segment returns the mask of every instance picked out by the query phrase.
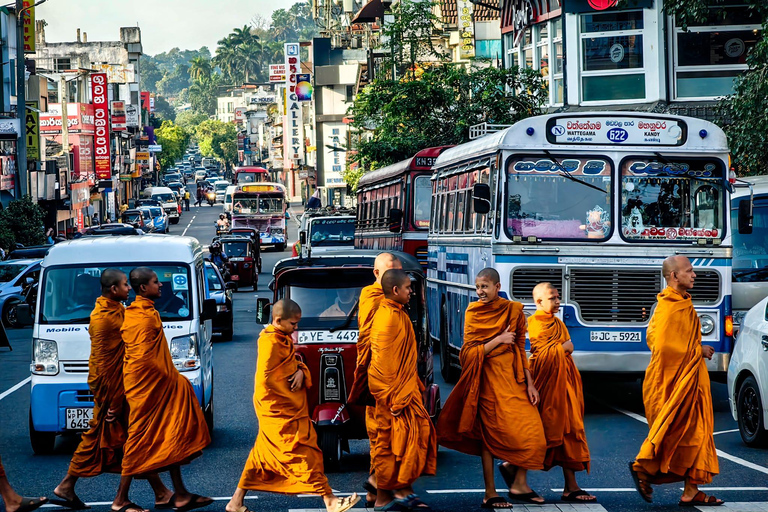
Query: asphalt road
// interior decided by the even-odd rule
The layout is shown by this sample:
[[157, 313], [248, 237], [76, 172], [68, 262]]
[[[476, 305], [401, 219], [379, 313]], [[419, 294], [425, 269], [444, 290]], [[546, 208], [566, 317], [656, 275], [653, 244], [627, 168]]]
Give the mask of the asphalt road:
[[[603, 378], [585, 378], [587, 398], [586, 428], [592, 456], [592, 472], [579, 477], [580, 484], [598, 496], [600, 505], [565, 505], [558, 501], [563, 477], [558, 470], [530, 473], [529, 483], [552, 504], [548, 507], [515, 505], [515, 510], [557, 511], [604, 510], [615, 512], [676, 510], [681, 485], [669, 485], [655, 489], [655, 504], [644, 504], [634, 490], [626, 466], [636, 453], [647, 432], [643, 420], [640, 382], [616, 382]], [[256, 358], [255, 341], [260, 328], [255, 321], [255, 297], [266, 293], [272, 267], [277, 260], [290, 255], [288, 250], [282, 253], [268, 251], [263, 254], [264, 264], [257, 291], [244, 291], [235, 293], [235, 336], [231, 342], [215, 342], [215, 432], [213, 445], [182, 471], [190, 491], [218, 498], [208, 510], [223, 511], [227, 499], [235, 489], [245, 460], [257, 434], [257, 423], [251, 399]], [[54, 456], [34, 456], [29, 443], [27, 422], [29, 399], [30, 328], [8, 331], [15, 351], [0, 350], [0, 453], [13, 485], [26, 495], [48, 495], [66, 473], [70, 457], [77, 444], [77, 437], [59, 438]], [[720, 510], [736, 509], [734, 502], [746, 502], [738, 510], [768, 510], [768, 450], [751, 449], [743, 445], [729, 412], [724, 384], [713, 384], [716, 442], [720, 455], [720, 474], [709, 489], [730, 503]], [[415, 489], [436, 510], [455, 512], [478, 509], [482, 498], [482, 477], [479, 459], [440, 448], [437, 476], [420, 478]], [[351, 453], [343, 455], [341, 472], [328, 474], [332, 487], [342, 493], [361, 492], [368, 468], [368, 441], [351, 442]], [[214, 234], [213, 224], [221, 210], [221, 205], [210, 207], [206, 205], [183, 213], [180, 223], [172, 227], [172, 234], [194, 236], [207, 246]], [[80, 497], [99, 511], [107, 512], [118, 483], [118, 475], [105, 475], [81, 481], [76, 488]], [[322, 504], [318, 498], [250, 493], [246, 504], [253, 510], [283, 511], [320, 508]], [[143, 480], [133, 483], [132, 500], [149, 508], [154, 501], [149, 487]], [[436, 375], [444, 400], [452, 389]], [[295, 214], [290, 222], [290, 243], [296, 240]], [[497, 474], [497, 486], [502, 493], [503, 482]]]

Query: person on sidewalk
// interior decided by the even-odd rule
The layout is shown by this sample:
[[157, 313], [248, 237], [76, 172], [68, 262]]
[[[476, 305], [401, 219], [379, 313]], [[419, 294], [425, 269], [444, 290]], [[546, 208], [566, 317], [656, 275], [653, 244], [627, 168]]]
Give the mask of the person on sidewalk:
[[693, 288], [696, 276], [688, 257], [677, 255], [664, 260], [661, 270], [668, 286], [657, 296], [657, 303], [647, 329], [646, 339], [651, 352], [651, 358], [643, 383], [643, 398], [649, 432], [634, 462], [630, 462], [629, 469], [638, 492], [645, 501], [652, 502], [652, 485], [684, 481], [684, 489], [678, 505], [691, 507], [723, 505], [724, 501], [700, 491], [698, 486], [710, 483], [719, 470], [713, 434], [714, 418], [709, 375], [705, 361], [714, 355], [714, 347], [702, 344], [700, 321], [688, 292]]
[[185, 211], [190, 211], [190, 192], [187, 190], [186, 189], [184, 195]]
[[370, 460], [369, 477], [364, 486], [367, 492], [366, 505], [371, 508], [376, 498], [376, 479], [373, 462], [376, 431], [375, 403], [368, 386], [368, 370], [371, 358], [370, 343], [370, 334], [375, 314], [384, 296], [381, 283], [384, 273], [391, 269], [401, 269], [402, 265], [399, 259], [391, 253], [383, 252], [375, 258], [373, 271], [375, 282], [361, 290], [359, 298], [358, 317], [358, 325], [359, 333], [356, 345], [357, 359], [353, 382], [349, 392], [348, 403], [366, 406], [365, 419], [369, 440]]
[[7, 475], [2, 464], [2, 460], [0, 458], [0, 496], [4, 505], [6, 512], [32, 512], [48, 502], [47, 497], [42, 497], [34, 498], [21, 496], [12, 488], [8, 480]]
[[528, 330], [531, 347], [530, 368], [534, 384], [540, 395], [538, 406], [547, 444], [544, 466], [546, 471], [555, 466], [562, 466], [565, 484], [561, 500], [569, 502], [596, 502], [598, 498], [579, 488], [574, 472], [590, 470], [590, 455], [584, 427], [584, 401], [581, 376], [571, 356], [574, 349], [567, 327], [555, 314], [559, 311], [560, 304], [559, 291], [550, 283], [545, 282], [534, 286], [533, 297], [537, 310], [528, 320]]
[[392, 511], [415, 510], [430, 512], [431, 508], [414, 493], [412, 485], [422, 475], [434, 475], [436, 471], [436, 458], [437, 450], [435, 430], [428, 413], [424, 406], [422, 394], [424, 386], [418, 375], [417, 362], [418, 357], [415, 333], [409, 315], [404, 309], [410, 300], [412, 293], [411, 279], [403, 270], [391, 269], [385, 272], [381, 281], [384, 298], [375, 314], [370, 333], [371, 360], [368, 370], [369, 389], [375, 401], [376, 435], [375, 433], [373, 468], [378, 483], [374, 511]]
[[308, 210], [321, 208], [320, 190], [315, 187], [314, 193], [307, 202], [305, 210]]
[[[89, 362], [88, 385], [94, 399], [93, 418], [90, 422], [90, 429], [84, 433], [70, 463], [68, 473], [52, 493], [59, 499], [52, 499], [51, 503], [77, 510], [88, 508], [75, 493], [75, 486], [78, 479], [92, 477], [105, 473], [121, 473], [121, 457], [123, 446], [127, 438], [128, 415], [123, 384], [123, 361], [125, 349], [121, 333], [125, 312], [122, 302], [127, 300], [131, 289], [126, 274], [119, 270], [110, 268], [102, 272], [100, 280], [102, 294], [97, 300], [90, 317], [89, 331], [91, 342]], [[124, 475], [119, 484], [117, 495], [111, 506], [113, 512], [141, 511], [145, 510], [129, 501], [128, 495], [132, 478]], [[168, 507], [168, 501], [172, 494], [157, 474], [147, 476], [155, 495], [155, 507]]]
[[297, 303], [288, 299], [284, 299], [275, 303], [272, 312], [273, 322], [260, 333], [258, 340], [258, 355], [253, 399], [259, 427], [256, 442], [248, 457], [237, 489], [225, 508], [227, 512], [248, 512], [243, 502], [248, 490], [266, 491], [287, 494], [313, 494], [322, 496], [327, 512], [344, 512], [353, 507], [360, 499], [356, 494], [341, 498], [334, 495], [324, 474], [323, 456], [317, 444], [317, 437], [309, 415], [307, 400], [307, 388], [311, 387], [310, 373], [306, 365], [297, 359], [292, 335], [296, 330], [301, 317], [301, 309]]
[[441, 445], [465, 453], [481, 457], [485, 488], [485, 494], [481, 507], [488, 509], [510, 509], [512, 504], [497, 494], [494, 478], [493, 458], [507, 461], [498, 466], [508, 487], [510, 500], [539, 505], [545, 501], [527, 484], [527, 470], [542, 470], [546, 446], [543, 428], [536, 407], [539, 397], [528, 368], [525, 346], [526, 323], [522, 304], [499, 297], [500, 279], [498, 272], [490, 267], [478, 272], [475, 283], [478, 300], [470, 304], [465, 313], [464, 342], [460, 353], [461, 373], [459, 380], [447, 399], [438, 421], [438, 440]]
[[129, 409], [129, 423], [122, 464], [122, 475], [134, 477], [169, 471], [174, 489], [169, 505], [177, 512], [182, 512], [211, 505], [213, 499], [190, 493], [184, 485], [181, 474], [181, 465], [186, 464], [201, 454], [203, 449], [210, 444], [211, 440], [205, 419], [190, 381], [174, 367], [160, 316], [153, 303], [161, 297], [161, 285], [153, 269], [138, 266], [129, 273], [130, 283], [137, 297], [126, 310], [124, 322], [121, 330], [125, 346], [125, 352], [123, 372], [125, 393]]

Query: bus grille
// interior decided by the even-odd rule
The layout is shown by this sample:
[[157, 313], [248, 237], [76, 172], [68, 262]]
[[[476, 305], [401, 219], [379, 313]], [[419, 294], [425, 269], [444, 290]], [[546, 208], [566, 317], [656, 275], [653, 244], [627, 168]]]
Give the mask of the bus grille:
[[694, 287], [690, 292], [692, 298], [692, 302], [698, 304], [713, 304], [718, 302], [720, 295], [720, 274], [712, 270], [701, 270], [695, 269], [696, 276], [695, 280]]
[[553, 268], [549, 267], [545, 268], [525, 267], [515, 269], [512, 275], [511, 292], [514, 300], [530, 302], [533, 300], [532, 293], [534, 287], [541, 282], [549, 282], [558, 289], [562, 293], [562, 287], [563, 275], [562, 268]]
[[661, 272], [657, 269], [634, 269], [628, 270], [608, 269], [570, 268], [569, 302], [579, 305], [582, 319], [587, 323], [644, 323], [649, 320], [652, 308], [656, 301], [656, 296], [661, 290]]

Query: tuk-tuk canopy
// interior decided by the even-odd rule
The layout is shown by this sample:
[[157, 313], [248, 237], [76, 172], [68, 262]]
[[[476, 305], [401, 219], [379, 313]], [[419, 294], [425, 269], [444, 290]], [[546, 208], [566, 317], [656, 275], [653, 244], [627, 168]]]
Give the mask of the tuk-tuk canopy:
[[375, 258], [383, 252], [388, 252], [396, 256], [400, 261], [405, 272], [417, 274], [423, 276], [424, 272], [423, 268], [415, 257], [407, 253], [395, 251], [360, 250], [356, 249], [352, 251], [346, 250], [325, 252], [318, 256], [305, 259], [297, 257], [279, 260], [273, 269], [273, 275], [277, 276], [282, 272], [290, 269], [303, 268], [342, 267], [369, 267], [373, 269]]

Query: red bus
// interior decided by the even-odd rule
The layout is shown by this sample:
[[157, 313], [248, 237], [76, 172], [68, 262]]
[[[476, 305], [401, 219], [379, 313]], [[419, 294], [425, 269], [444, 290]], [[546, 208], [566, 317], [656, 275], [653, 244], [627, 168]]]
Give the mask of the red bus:
[[268, 182], [270, 177], [268, 169], [256, 166], [247, 166], [245, 167], [236, 167], [234, 171], [234, 183], [235, 185], [251, 183]]
[[388, 250], [402, 251], [414, 255], [426, 270], [428, 256], [427, 241], [430, 220], [432, 188], [431, 183], [432, 167], [437, 157], [445, 150], [453, 146], [441, 146], [422, 150], [412, 157], [402, 161], [367, 173], [360, 179], [357, 189], [357, 224], [355, 236], [355, 247], [359, 249]]

